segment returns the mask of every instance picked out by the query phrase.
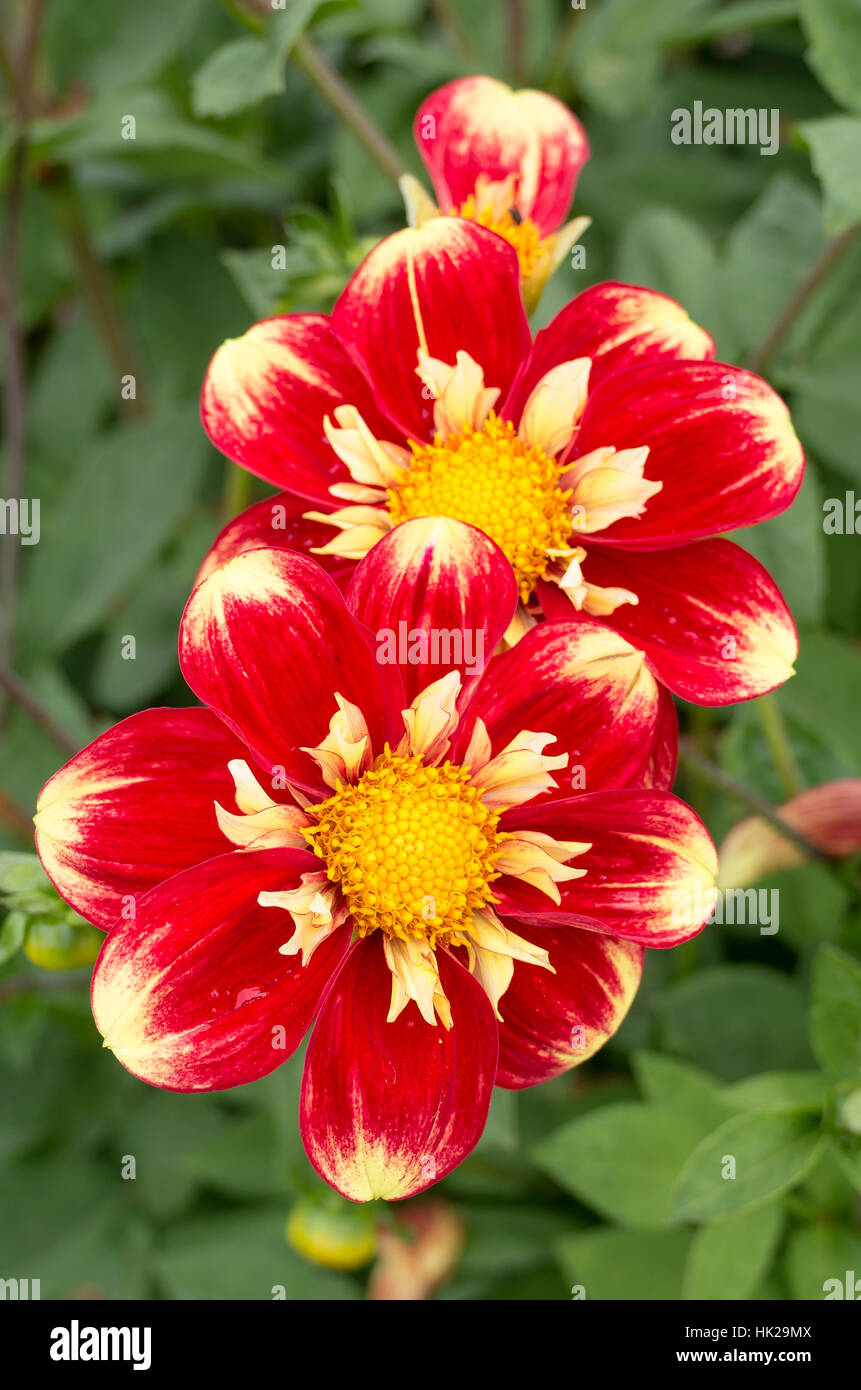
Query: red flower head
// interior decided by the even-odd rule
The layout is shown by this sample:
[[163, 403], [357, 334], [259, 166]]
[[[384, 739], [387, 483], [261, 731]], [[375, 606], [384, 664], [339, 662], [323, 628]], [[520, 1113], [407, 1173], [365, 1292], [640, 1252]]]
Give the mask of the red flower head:
[[764, 568], [738, 545], [712, 536], [774, 517], [789, 505], [801, 484], [804, 458], [784, 403], [764, 381], [747, 371], [713, 362], [713, 342], [674, 301], [649, 290], [606, 282], [582, 292], [531, 342], [520, 293], [517, 257], [502, 237], [463, 219], [439, 218], [389, 237], [370, 253], [340, 296], [331, 317], [299, 314], [266, 320], [215, 353], [203, 386], [202, 417], [212, 441], [231, 458], [289, 493], [259, 506], [226, 528], [205, 570], [251, 543], [315, 548], [336, 573], [358, 559], [399, 522], [422, 515], [444, 515], [479, 527], [501, 547], [513, 567], [522, 601], [507, 640], [513, 641], [539, 616], [577, 621], [596, 618], [646, 653], [650, 669], [677, 694], [703, 704], [724, 704], [766, 692], [789, 678], [797, 651], [796, 629], [780, 594]]
[[451, 82], [431, 94], [419, 108], [413, 125], [416, 143], [431, 180], [439, 207], [433, 203], [418, 182], [408, 176], [401, 182], [412, 224], [419, 226], [441, 211], [479, 222], [503, 236], [517, 251], [524, 299], [529, 310], [536, 304], [547, 279], [591, 221], [583, 217], [561, 226], [574, 196], [577, 178], [590, 153], [585, 131], [571, 111], [555, 98], [536, 90], [513, 91], [501, 81], [485, 76], [472, 76]]
[[444, 1176], [472, 1149], [482, 1131], [493, 1085], [524, 1087], [556, 1075], [594, 1053], [617, 1028], [637, 989], [645, 946], [673, 946], [698, 931], [713, 907], [716, 856], [698, 817], [667, 791], [676, 752], [672, 704], [634, 647], [596, 623], [546, 623], [482, 668], [509, 623], [517, 596], [511, 566], [489, 538], [457, 522], [423, 519], [395, 530], [359, 565], [345, 598], [314, 560], [287, 550], [246, 550], [195, 589], [182, 620], [179, 654], [185, 678], [209, 708], [151, 710], [128, 718], [74, 758], [44, 787], [37, 815], [38, 852], [62, 895], [108, 934], [93, 976], [92, 1011], [106, 1044], [132, 1073], [160, 1087], [189, 1091], [225, 1088], [265, 1076], [298, 1046], [314, 1019], [302, 1086], [301, 1127], [309, 1157], [325, 1179], [351, 1199], [406, 1198]]

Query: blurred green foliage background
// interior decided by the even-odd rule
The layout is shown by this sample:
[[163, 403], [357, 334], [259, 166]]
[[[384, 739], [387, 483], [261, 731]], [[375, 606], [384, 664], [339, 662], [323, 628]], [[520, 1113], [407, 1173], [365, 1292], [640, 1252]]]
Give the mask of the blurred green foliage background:
[[[822, 502], [861, 487], [861, 242], [850, 231], [861, 219], [861, 0], [591, 0], [580, 10], [560, 0], [293, 0], [262, 29], [260, 7], [207, 0], [44, 0], [25, 151], [10, 72], [30, 7], [14, 0], [3, 8], [4, 77], [0, 172], [8, 206], [20, 191], [21, 228], [17, 304], [26, 367], [24, 496], [41, 498], [41, 543], [21, 548], [6, 660], [64, 733], [5, 695], [0, 716], [0, 849], [19, 855], [32, 847], [27, 823], [41, 784], [68, 754], [118, 718], [150, 704], [188, 702], [175, 659], [177, 621], [203, 552], [227, 517], [264, 490], [213, 452], [198, 425], [197, 397], [206, 361], [222, 340], [277, 310], [327, 309], [368, 246], [404, 221], [398, 192], [308, 81], [307, 44], [324, 57], [420, 176], [410, 125], [419, 101], [439, 83], [478, 70], [558, 94], [584, 120], [594, 151], [579, 183], [575, 211], [592, 215], [583, 270], [562, 266], [543, 297], [539, 325], [586, 285], [612, 276], [671, 293], [715, 336], [723, 360], [754, 360], [789, 401], [810, 461], [803, 493], [790, 513], [737, 538], [767, 564], [785, 592], [803, 636], [798, 675], [773, 699], [721, 711], [680, 709], [685, 739], [742, 790], [731, 794], [701, 767], [683, 766], [676, 789], [703, 814], [717, 840], [746, 813], [744, 788], [778, 805], [801, 787], [861, 774], [861, 538], [824, 533]], [[861, 1085], [861, 942], [856, 861], [788, 869], [762, 885], [781, 889], [780, 933], [717, 925], [680, 950], [651, 954], [638, 1002], [613, 1043], [582, 1069], [531, 1093], [498, 1093], [478, 1151], [438, 1188], [464, 1224], [465, 1248], [439, 1298], [566, 1299], [576, 1284], [591, 1298], [823, 1298], [823, 1281], [861, 1268], [861, 1123], [845, 1100]], [[298, 1058], [262, 1082], [219, 1096], [166, 1095], [135, 1082], [102, 1049], [88, 1010], [87, 969], [47, 970], [19, 948], [39, 921], [58, 928], [63, 912], [27, 859], [0, 857], [0, 1277], [41, 1278], [43, 1296], [218, 1298], [362, 1298], [365, 1276], [312, 1265], [284, 1241], [285, 1217], [299, 1195], [324, 1193], [303, 1156], [297, 1132]], [[781, 150], [670, 144], [671, 111], [694, 105], [780, 109]], [[758, 1177], [713, 1188], [713, 1166], [725, 1152], [743, 1155]], [[817, 266], [801, 312], [773, 345], [770, 329]], [[125, 115], [136, 116], [136, 140], [119, 137]], [[275, 244], [287, 246], [286, 269], [272, 271]], [[124, 635], [136, 636], [136, 661], [122, 659]], [[120, 394], [127, 373], [137, 378], [134, 401]], [[135, 1180], [121, 1177], [127, 1155], [136, 1158]]]

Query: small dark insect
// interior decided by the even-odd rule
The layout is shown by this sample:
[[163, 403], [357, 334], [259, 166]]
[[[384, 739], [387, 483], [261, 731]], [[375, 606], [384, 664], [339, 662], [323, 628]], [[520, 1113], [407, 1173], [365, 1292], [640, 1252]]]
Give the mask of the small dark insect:
[[512, 207], [507, 210], [515, 225], [521, 225], [523, 221], [522, 215], [516, 207]]

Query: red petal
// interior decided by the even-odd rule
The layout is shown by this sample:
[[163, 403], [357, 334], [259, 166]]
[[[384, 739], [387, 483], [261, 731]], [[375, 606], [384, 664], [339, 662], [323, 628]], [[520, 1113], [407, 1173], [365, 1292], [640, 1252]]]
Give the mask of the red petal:
[[[407, 521], [386, 535], [359, 564], [346, 595], [347, 605], [361, 622], [376, 635], [378, 659], [397, 658], [409, 702], [424, 688], [454, 668], [467, 676], [475, 676], [490, 657], [512, 619], [517, 605], [517, 584], [511, 565], [500, 548], [479, 529], [441, 516]], [[410, 634], [425, 634], [425, 647]]]
[[403, 698], [397, 669], [378, 665], [368, 638], [348, 612], [335, 585], [315, 562], [290, 550], [246, 550], [196, 588], [187, 605], [180, 629], [180, 661], [186, 679], [194, 691], [244, 737], [264, 767], [285, 770], [286, 780], [317, 794], [328, 795], [316, 764], [299, 748], [318, 744], [327, 735], [330, 717], [336, 712], [336, 692], [359, 707], [365, 715], [374, 748], [381, 750], [387, 737], [400, 736]]
[[[217, 536], [203, 562], [196, 578], [195, 586], [245, 550], [261, 548], [284, 548], [308, 554], [314, 547], [323, 547], [333, 536], [332, 528], [318, 522], [306, 520], [304, 515], [309, 509], [309, 503], [288, 493], [279, 493], [254, 504], [231, 520]], [[315, 559], [338, 584], [353, 573], [353, 565], [331, 555], [314, 555]]]
[[515, 923], [516, 933], [546, 949], [555, 972], [516, 962], [512, 982], [499, 1003], [504, 1022], [499, 1026], [500, 1056], [496, 1085], [514, 1089], [538, 1084], [588, 1059], [618, 1030], [638, 989], [643, 968], [644, 948], [638, 944], [570, 926], [527, 926]]
[[639, 773], [631, 777], [625, 785], [635, 788], [646, 788], [658, 790], [670, 790], [675, 778], [678, 760], [678, 718], [672, 695], [666, 687], [659, 685], [658, 710], [656, 720], [654, 741], [648, 757]]
[[600, 624], [588, 621], [541, 624], [528, 633], [514, 648], [493, 658], [456, 733], [451, 754], [453, 762], [463, 755], [477, 716], [485, 720], [495, 755], [523, 730], [551, 734], [557, 739], [544, 750], [549, 755], [569, 754], [568, 767], [553, 774], [560, 788], [550, 796], [570, 797], [572, 788], [591, 791], [628, 785], [633, 779], [640, 779], [655, 750], [656, 724], [661, 706], [659, 687], [645, 667], [643, 655]]
[[258, 1079], [275, 1069], [295, 1050], [307, 1030], [325, 986], [349, 947], [350, 930], [346, 924], [318, 946], [305, 967], [298, 956], [282, 956], [278, 948], [292, 936], [293, 921], [283, 909], [257, 906], [258, 893], [296, 887], [301, 873], [312, 870], [318, 861], [300, 850], [234, 852], [189, 869], [151, 892], [138, 905], [135, 920], [119, 922], [108, 935], [95, 969], [92, 987], [93, 1015], [106, 1044], [129, 1071], [151, 1084], [181, 1092], [221, 1089]]
[[625, 368], [657, 360], [713, 358], [714, 344], [710, 336], [690, 319], [682, 307], [669, 297], [647, 289], [607, 281], [579, 293], [538, 335], [505, 407], [506, 416], [517, 421], [531, 391], [553, 366], [582, 357], [591, 357], [590, 390], [607, 377]]
[[[620, 585], [638, 594], [639, 604], [625, 604], [601, 620], [647, 654], [652, 671], [676, 694], [699, 704], [720, 705], [750, 698], [774, 689], [793, 674], [793, 663], [799, 650], [795, 625], [777, 587], [764, 568], [746, 550], [723, 539], [697, 542], [671, 550], [633, 553], [611, 548], [592, 548], [584, 565], [589, 581], [600, 586]], [[562, 616], [565, 607], [576, 622], [579, 616], [564, 595], [549, 596], [547, 585], [541, 594], [549, 617]]]
[[558, 229], [570, 207], [578, 175], [590, 154], [586, 133], [578, 120], [560, 101], [542, 92], [528, 90], [516, 91], [487, 76], [473, 76], [451, 82], [431, 94], [419, 109], [413, 126], [418, 150], [428, 170], [440, 205], [446, 213], [457, 209], [474, 190], [479, 173], [496, 182], [513, 173], [519, 176], [515, 204], [522, 216], [534, 220], [545, 235]]
[[802, 482], [804, 457], [783, 401], [764, 380], [742, 369], [712, 362], [651, 363], [619, 373], [601, 383], [589, 398], [574, 452], [579, 457], [607, 444], [619, 450], [646, 445], [651, 449], [645, 468], [646, 479], [663, 481], [663, 489], [649, 500], [643, 516], [623, 519], [589, 538], [592, 545], [610, 542], [648, 550], [764, 521], [782, 512], [794, 498]]
[[460, 218], [433, 218], [420, 228], [400, 231], [382, 241], [366, 258], [347, 285], [333, 310], [332, 325], [375, 385], [380, 406], [402, 425], [403, 430], [420, 438], [432, 438], [433, 401], [424, 391], [416, 370], [420, 345], [433, 356], [453, 365], [459, 349], [465, 351], [484, 368], [486, 386], [507, 391], [531, 340], [521, 299], [519, 262], [512, 246], [484, 227]]
[[391, 975], [385, 962], [381, 936], [377, 933], [356, 943], [324, 1003], [308, 1046], [301, 1098], [301, 1132], [310, 1161], [323, 1178], [351, 1201], [411, 1197], [442, 1178], [467, 1156], [479, 1139], [486, 1120], [498, 1057], [497, 1026], [488, 997], [475, 979], [445, 952], [438, 952], [441, 981], [452, 1008], [453, 1028], [428, 1025], [412, 1001], [393, 1023], [386, 1022], [391, 996]]
[[202, 388], [201, 417], [211, 441], [228, 457], [269, 482], [318, 503], [332, 502], [327, 490], [331, 482], [350, 476], [325, 439], [322, 419], [342, 403], [356, 405], [373, 431], [387, 439], [398, 438], [393, 426], [380, 416], [365, 378], [351, 362], [324, 315], [298, 314], [269, 319], [253, 325], [242, 338], [227, 340], [211, 359]]
[[710, 837], [697, 815], [681, 800], [664, 792], [630, 790], [598, 793], [558, 802], [511, 809], [500, 821], [501, 828], [511, 831], [524, 827], [549, 833], [553, 838], [591, 843], [591, 848], [577, 857], [576, 866], [586, 870], [585, 876], [559, 885], [562, 906], [556, 908], [529, 886], [505, 876], [494, 884], [501, 913], [537, 922], [568, 923], [614, 934], [650, 947], [662, 948], [676, 945], [699, 932], [714, 908], [717, 855]]
[[62, 896], [86, 919], [106, 930], [126, 905], [181, 870], [225, 852], [230, 846], [216, 823], [214, 803], [233, 806], [234, 783], [227, 765], [231, 759], [249, 759], [249, 751], [209, 709], [163, 709], [147, 710], [125, 719], [75, 756], [49, 780], [38, 797], [35, 841], [45, 869]]

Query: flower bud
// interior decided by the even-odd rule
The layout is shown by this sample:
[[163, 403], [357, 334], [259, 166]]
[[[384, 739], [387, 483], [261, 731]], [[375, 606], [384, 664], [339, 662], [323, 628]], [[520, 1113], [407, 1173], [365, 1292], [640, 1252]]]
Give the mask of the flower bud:
[[54, 921], [38, 920], [29, 925], [23, 946], [24, 953], [32, 963], [44, 969], [57, 970], [68, 970], [90, 965], [96, 960], [104, 939], [103, 935], [87, 923], [76, 924], [66, 920]]
[[285, 1231], [287, 1242], [298, 1253], [310, 1261], [328, 1268], [346, 1271], [356, 1270], [369, 1263], [376, 1253], [376, 1235], [373, 1220], [367, 1208], [354, 1205], [332, 1194], [301, 1198], [290, 1212]]

